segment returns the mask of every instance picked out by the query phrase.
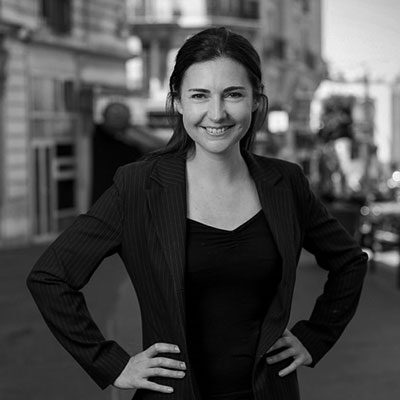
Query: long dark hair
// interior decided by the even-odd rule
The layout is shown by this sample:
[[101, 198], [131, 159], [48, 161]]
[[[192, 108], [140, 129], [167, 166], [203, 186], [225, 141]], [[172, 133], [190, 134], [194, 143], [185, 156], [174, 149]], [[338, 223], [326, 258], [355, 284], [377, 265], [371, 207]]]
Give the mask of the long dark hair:
[[151, 158], [166, 154], [175, 154], [184, 155], [194, 146], [194, 142], [187, 133], [184, 127], [182, 115], [175, 110], [175, 103], [180, 97], [180, 91], [185, 72], [192, 64], [213, 60], [223, 56], [238, 62], [245, 67], [253, 90], [254, 99], [258, 102], [258, 108], [253, 112], [251, 124], [247, 132], [240, 142], [241, 150], [250, 150], [255, 134], [265, 121], [268, 107], [268, 98], [263, 92], [262, 78], [260, 57], [255, 49], [246, 38], [223, 27], [219, 28], [210, 28], [202, 31], [187, 39], [177, 54], [174, 68], [169, 81], [169, 91], [166, 103], [166, 109], [173, 128], [173, 134], [167, 145], [161, 149], [149, 154], [146, 158]]

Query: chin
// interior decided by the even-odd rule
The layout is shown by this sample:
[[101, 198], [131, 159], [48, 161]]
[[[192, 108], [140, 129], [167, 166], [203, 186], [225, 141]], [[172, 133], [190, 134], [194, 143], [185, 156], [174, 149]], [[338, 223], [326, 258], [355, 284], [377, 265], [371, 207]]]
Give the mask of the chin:
[[212, 145], [209, 144], [205, 146], [201, 146], [203, 152], [206, 152], [212, 154], [227, 154], [235, 151], [238, 146], [239, 148], [239, 144], [238, 142], [233, 144], [232, 143], [226, 144], [228, 143], [224, 143], [220, 142], [222, 143], [212, 143]]

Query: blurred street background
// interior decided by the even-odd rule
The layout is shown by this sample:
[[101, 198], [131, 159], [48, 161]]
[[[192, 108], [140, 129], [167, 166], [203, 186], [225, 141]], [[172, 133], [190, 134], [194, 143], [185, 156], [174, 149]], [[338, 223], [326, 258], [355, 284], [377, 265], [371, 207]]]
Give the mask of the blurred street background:
[[[330, 399], [398, 399], [400, 394], [399, 372], [400, 346], [400, 51], [400, 2], [396, 0], [123, 0], [2, 0], [0, 7], [0, 399], [102, 399], [125, 400], [133, 394], [110, 389], [101, 392], [49, 333], [25, 287], [28, 272], [45, 247], [80, 213], [85, 211], [108, 186], [117, 167], [165, 144], [172, 133], [164, 108], [174, 56], [186, 37], [209, 26], [226, 26], [248, 38], [261, 55], [265, 89], [270, 105], [268, 119], [257, 135], [253, 151], [258, 154], [286, 159], [302, 165], [316, 194], [370, 255], [369, 269], [359, 311], [341, 340], [314, 370], [302, 369], [300, 373], [301, 389], [305, 400]], [[132, 353], [141, 350], [140, 312], [134, 293], [119, 258], [106, 259], [85, 290], [94, 317], [106, 336], [115, 338]], [[310, 254], [303, 254], [298, 276], [292, 320], [308, 316], [325, 277]]]

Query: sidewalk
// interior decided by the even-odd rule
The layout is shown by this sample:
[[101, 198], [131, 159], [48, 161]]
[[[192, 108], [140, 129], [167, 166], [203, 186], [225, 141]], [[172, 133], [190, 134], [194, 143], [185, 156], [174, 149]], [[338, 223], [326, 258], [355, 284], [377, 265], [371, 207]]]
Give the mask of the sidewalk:
[[[41, 245], [28, 248], [0, 251], [0, 312], [1, 316], [0, 335], [0, 400], [72, 400], [111, 400], [111, 387], [102, 392], [97, 386], [54, 338], [45, 324], [25, 284], [26, 278], [34, 263], [44, 249]], [[126, 278], [126, 274], [121, 262], [116, 256], [105, 260], [85, 289], [86, 299], [93, 316], [105, 336], [112, 337], [111, 323], [118, 295], [118, 289]]]
[[[131, 399], [132, 391], [118, 391], [111, 388], [101, 391], [67, 353], [63, 350], [50, 333], [44, 323], [25, 286], [25, 279], [34, 262], [43, 250], [42, 246], [0, 252], [0, 311], [1, 315], [0, 342], [0, 400], [71, 400], [122, 400]], [[400, 290], [395, 290], [394, 271], [378, 265], [376, 274], [368, 274], [358, 312], [337, 344], [321, 361], [315, 369], [300, 368], [299, 377], [303, 400], [361, 400], [396, 399], [400, 398], [399, 364], [400, 354]], [[121, 262], [117, 257], [111, 257], [104, 262], [85, 289], [88, 306], [94, 318], [106, 337], [115, 339], [131, 353], [141, 351], [140, 314], [136, 298]], [[291, 324], [298, 319], [308, 317], [316, 297], [320, 294], [325, 275], [324, 271], [316, 267], [312, 257], [305, 253], [299, 266], [298, 279], [294, 298]]]
[[[374, 274], [368, 273], [357, 313], [338, 342], [314, 369], [304, 367], [300, 369], [299, 377], [302, 399], [307, 400], [388, 400], [400, 398], [400, 382], [399, 377], [400, 369], [398, 361], [400, 357], [400, 291], [395, 288], [395, 270], [379, 263]], [[308, 317], [315, 298], [321, 291], [325, 275], [323, 270], [316, 267], [311, 256], [307, 254], [299, 268], [292, 315], [293, 322], [301, 318]]]

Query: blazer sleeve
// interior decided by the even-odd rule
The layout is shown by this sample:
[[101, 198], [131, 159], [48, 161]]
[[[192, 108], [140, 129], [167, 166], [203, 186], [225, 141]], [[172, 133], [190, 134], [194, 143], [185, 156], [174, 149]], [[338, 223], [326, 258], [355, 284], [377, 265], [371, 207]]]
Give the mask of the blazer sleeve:
[[317, 299], [309, 320], [299, 321], [293, 327], [291, 331], [302, 343], [310, 353], [313, 359], [311, 368], [317, 363], [336, 342], [355, 313], [360, 297], [364, 278], [366, 273], [368, 256], [363, 252], [355, 241], [335, 218], [331, 216], [324, 206], [315, 196], [310, 188], [308, 181], [299, 167], [296, 182], [297, 189], [300, 196], [300, 203], [304, 211], [304, 236], [303, 247], [314, 255], [319, 266], [328, 271], [328, 276], [322, 293]]
[[57, 339], [87, 372], [102, 389], [113, 383], [126, 365], [130, 358], [129, 354], [114, 341], [106, 340], [91, 317], [83, 295], [80, 290], [89, 280], [91, 276], [104, 258], [118, 251], [121, 241], [122, 230], [121, 195], [122, 179], [118, 170], [113, 184], [92, 207], [88, 212], [77, 217], [73, 224], [62, 233], [47, 249], [35, 264], [27, 279], [27, 285], [38, 307], [50, 329]]

